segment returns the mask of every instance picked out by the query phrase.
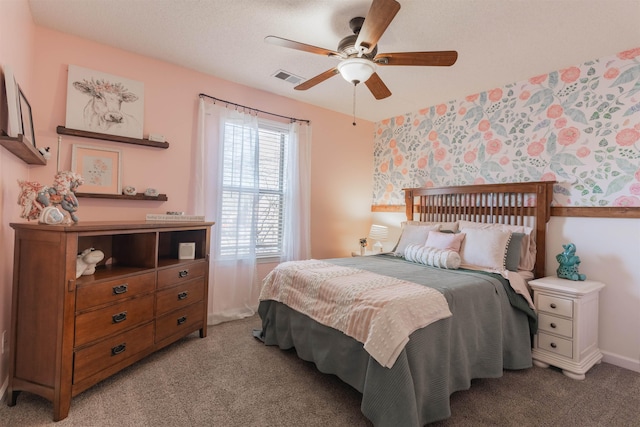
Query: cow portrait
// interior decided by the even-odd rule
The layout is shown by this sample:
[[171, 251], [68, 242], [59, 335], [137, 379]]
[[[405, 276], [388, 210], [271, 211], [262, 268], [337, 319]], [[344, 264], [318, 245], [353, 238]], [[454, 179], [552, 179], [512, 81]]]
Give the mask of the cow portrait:
[[114, 128], [125, 128], [133, 126], [138, 126], [136, 119], [132, 116], [122, 111], [122, 104], [134, 102], [138, 100], [138, 96], [128, 90], [120, 83], [112, 83], [106, 80], [83, 79], [82, 81], [77, 81], [73, 82], [73, 87], [85, 95], [89, 96], [89, 100], [84, 108], [83, 114], [85, 124], [88, 128], [97, 132], [105, 132], [114, 130]]

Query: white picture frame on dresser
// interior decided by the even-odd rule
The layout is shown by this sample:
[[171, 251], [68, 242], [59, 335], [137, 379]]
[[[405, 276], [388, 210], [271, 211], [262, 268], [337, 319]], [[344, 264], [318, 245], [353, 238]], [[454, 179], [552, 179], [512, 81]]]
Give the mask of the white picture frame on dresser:
[[560, 368], [565, 375], [576, 380], [583, 380], [587, 371], [596, 364], [601, 362], [603, 356], [598, 347], [598, 316], [599, 292], [606, 285], [594, 280], [573, 281], [550, 276], [528, 282], [534, 293], [534, 302], [538, 315], [538, 331], [534, 338], [532, 353], [533, 363], [537, 366], [546, 368], [551, 365]]

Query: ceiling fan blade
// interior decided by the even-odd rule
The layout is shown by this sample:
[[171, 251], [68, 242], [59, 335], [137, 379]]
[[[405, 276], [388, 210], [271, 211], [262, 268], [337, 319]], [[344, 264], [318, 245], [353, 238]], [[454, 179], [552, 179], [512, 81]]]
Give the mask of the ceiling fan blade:
[[371, 52], [386, 29], [394, 18], [401, 6], [396, 0], [373, 0], [372, 4], [368, 12], [361, 29], [360, 30], [355, 45], [356, 48], [360, 47], [364, 49], [365, 53]]
[[331, 50], [318, 47], [290, 40], [275, 36], [268, 36], [264, 38], [265, 42], [283, 47], [299, 50], [315, 54], [326, 56], [335, 56], [341, 58], [345, 56], [338, 52]]
[[377, 54], [373, 61], [380, 66], [388, 65], [415, 66], [452, 66], [457, 60], [458, 55], [457, 51], [435, 51], [433, 52], [411, 52], [389, 53], [383, 53]]
[[366, 85], [377, 100], [383, 99], [389, 97], [391, 93], [387, 86], [386, 86], [377, 73], [373, 73], [369, 79], [365, 83]]
[[337, 67], [335, 67], [326, 71], [314, 77], [293, 88], [296, 90], [306, 90], [330, 78], [339, 73]]

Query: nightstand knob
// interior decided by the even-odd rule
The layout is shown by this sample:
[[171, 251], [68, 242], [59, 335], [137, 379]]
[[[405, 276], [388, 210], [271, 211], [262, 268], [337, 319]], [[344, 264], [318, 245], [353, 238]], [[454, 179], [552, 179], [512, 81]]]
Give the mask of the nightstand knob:
[[558, 308], [557, 307], [555, 303], [551, 303], [550, 306], [552, 309]]
[[556, 328], [557, 327], [555, 323], [551, 323], [550, 326], [552, 328]]
[[552, 342], [551, 344], [550, 342], [550, 346], [555, 349], [557, 346], [556, 344]]

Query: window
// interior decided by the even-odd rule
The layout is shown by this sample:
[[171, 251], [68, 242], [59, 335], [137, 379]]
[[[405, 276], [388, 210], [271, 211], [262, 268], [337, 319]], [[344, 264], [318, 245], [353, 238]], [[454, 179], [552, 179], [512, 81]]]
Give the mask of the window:
[[284, 207], [284, 185], [286, 178], [286, 165], [288, 138], [288, 128], [278, 123], [261, 120], [258, 125], [258, 130], [229, 122], [225, 122], [223, 147], [222, 184], [222, 214], [220, 220], [220, 256], [239, 255], [249, 255], [254, 247], [256, 257], [276, 257], [282, 254], [283, 241]]

